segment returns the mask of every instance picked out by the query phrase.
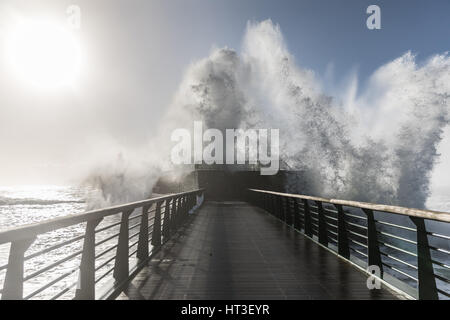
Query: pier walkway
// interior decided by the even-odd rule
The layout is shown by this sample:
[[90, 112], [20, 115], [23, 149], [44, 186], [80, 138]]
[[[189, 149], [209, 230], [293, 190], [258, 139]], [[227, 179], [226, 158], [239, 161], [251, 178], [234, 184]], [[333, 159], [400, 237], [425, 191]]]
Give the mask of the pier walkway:
[[202, 208], [190, 217], [186, 225], [159, 250], [144, 268], [139, 271], [117, 298], [122, 299], [398, 299], [397, 295], [383, 286], [380, 290], [369, 290], [366, 285], [367, 275], [348, 263], [261, 209], [244, 202], [209, 202], [205, 203]]

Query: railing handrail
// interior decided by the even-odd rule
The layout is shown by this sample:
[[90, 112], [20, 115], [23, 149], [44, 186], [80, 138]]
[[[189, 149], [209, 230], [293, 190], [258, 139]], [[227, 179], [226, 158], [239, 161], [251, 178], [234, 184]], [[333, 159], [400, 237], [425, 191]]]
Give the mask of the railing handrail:
[[349, 200], [335, 199], [330, 199], [319, 197], [309, 196], [305, 195], [284, 193], [272, 191], [256, 189], [248, 189], [251, 191], [264, 193], [282, 196], [287, 196], [292, 198], [296, 198], [315, 201], [327, 202], [333, 204], [353, 207], [365, 209], [369, 209], [375, 211], [381, 211], [396, 214], [422, 218], [432, 220], [450, 223], [450, 213], [430, 210], [418, 209], [389, 205], [371, 203], [354, 201]]
[[138, 201], [110, 207], [88, 211], [82, 213], [67, 215], [60, 217], [11, 228], [0, 232], [0, 245], [29, 238], [45, 233], [80, 223], [86, 222], [102, 218], [122, 212], [134, 209], [176, 197], [204, 191], [204, 189], [198, 189], [190, 191], [177, 193]]
[[[78, 281], [74, 281], [56, 294], [51, 299], [60, 297], [77, 285], [75, 293], [75, 299], [95, 299], [96, 293], [96, 284], [107, 275], [112, 272], [114, 283], [102, 297], [107, 297], [115, 294], [122, 284], [126, 283], [130, 275], [130, 258], [135, 255], [136, 263], [134, 268], [139, 268], [166, 242], [170, 239], [171, 235], [179, 229], [191, 213], [199, 207], [203, 201], [204, 188], [179, 193], [175, 193], [107, 208], [71, 215], [14, 228], [0, 232], [0, 244], [10, 243], [8, 263], [0, 267], [0, 271], [6, 269], [3, 287], [0, 291], [3, 299], [28, 299], [34, 297], [55, 284], [67, 278], [78, 269]], [[75, 237], [51, 246], [27, 256], [25, 254], [40, 234], [75, 225], [86, 222], [84, 235]], [[31, 273], [24, 276], [24, 261], [28, 260], [74, 242], [83, 239], [82, 249], [78, 250]], [[80, 267], [64, 273], [24, 296], [24, 283], [28, 280], [44, 273], [80, 255]], [[97, 229], [104, 217], [120, 214], [120, 222]], [[95, 237], [101, 232], [115, 226], [119, 226], [119, 231], [97, 242]], [[117, 239], [117, 243], [101, 253], [96, 253], [96, 247], [113, 239]], [[115, 254], [99, 265], [95, 263], [105, 252], [111, 252], [115, 249]], [[110, 268], [99, 277], [96, 277], [96, 272], [114, 260], [114, 266]], [[133, 215], [134, 210], [142, 209], [142, 214]], [[140, 217], [140, 222], [130, 224], [130, 221]], [[130, 231], [139, 227], [139, 231], [130, 235]], [[137, 238], [130, 246], [130, 239]], [[148, 217], [151, 212], [153, 217]], [[130, 254], [130, 249], [135, 248]]]
[[[255, 189], [249, 189], [249, 200], [284, 223], [345, 259], [365, 269], [371, 277], [376, 271], [378, 278], [411, 297], [422, 299], [450, 298], [450, 294], [443, 284], [450, 284], [448, 259], [450, 252], [447, 248], [450, 235], [443, 231], [450, 221], [450, 213], [370, 203], [317, 197]], [[394, 214], [403, 217], [394, 221], [382, 213]], [[434, 224], [427, 224], [428, 220], [433, 220]], [[447, 241], [443, 243], [435, 239]]]

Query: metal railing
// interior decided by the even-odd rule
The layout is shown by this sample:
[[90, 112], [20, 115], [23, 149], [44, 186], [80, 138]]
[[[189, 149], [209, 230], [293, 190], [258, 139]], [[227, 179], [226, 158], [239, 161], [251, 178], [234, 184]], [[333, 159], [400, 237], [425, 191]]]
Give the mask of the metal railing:
[[[50, 299], [58, 299], [75, 288], [75, 299], [96, 299], [96, 285], [112, 273], [114, 282], [101, 298], [106, 298], [128, 281], [130, 277], [130, 258], [134, 256], [137, 260], [135, 271], [145, 264], [148, 260], [174, 233], [185, 221], [189, 212], [197, 208], [203, 199], [203, 188], [193, 191], [178, 193], [79, 214], [75, 214], [33, 224], [10, 229], [0, 233], [0, 245], [10, 243], [8, 263], [0, 267], [0, 271], [6, 271], [3, 287], [0, 291], [3, 299], [31, 299], [78, 271], [78, 280], [73, 282], [58, 292], [54, 292]], [[80, 224], [85, 224], [84, 233], [59, 243], [53, 244], [26, 256], [26, 253], [38, 236]], [[24, 262], [35, 258], [40, 259], [43, 255], [63, 249], [79, 241], [83, 241], [81, 250], [76, 250], [62, 258], [57, 254], [57, 260], [28, 274], [24, 274]], [[53, 270], [64, 263], [77, 257], [81, 260], [75, 267], [60, 274], [43, 285], [40, 281], [38, 287], [24, 297], [24, 283], [32, 280], [42, 274]], [[96, 228], [105, 217], [115, 217], [117, 221], [100, 228]], [[108, 233], [100, 241], [96, 241], [96, 236], [104, 232]], [[102, 246], [111, 241], [117, 242], [104, 250]], [[108, 269], [97, 277], [99, 270]], [[119, 228], [118, 232], [113, 231], [115, 227]], [[103, 249], [97, 253], [99, 248]], [[130, 234], [134, 230], [138, 231]]]
[[369, 266], [378, 266], [380, 271], [379, 278], [413, 298], [424, 299], [449, 299], [450, 292], [450, 213], [414, 209], [402, 207], [316, 197], [275, 192], [265, 190], [249, 189], [249, 200], [300, 232], [344, 258], [365, 269]]

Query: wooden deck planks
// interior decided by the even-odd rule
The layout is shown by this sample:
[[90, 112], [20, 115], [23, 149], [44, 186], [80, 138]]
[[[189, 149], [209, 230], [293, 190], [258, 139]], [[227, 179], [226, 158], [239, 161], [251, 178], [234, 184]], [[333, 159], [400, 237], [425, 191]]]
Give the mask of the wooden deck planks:
[[366, 286], [367, 276], [349, 264], [300, 234], [287, 227], [264, 211], [241, 202], [231, 202], [225, 203], [207, 202], [185, 227], [142, 269], [117, 299], [284, 299], [397, 299], [396, 295], [385, 288], [378, 290], [368, 290]]

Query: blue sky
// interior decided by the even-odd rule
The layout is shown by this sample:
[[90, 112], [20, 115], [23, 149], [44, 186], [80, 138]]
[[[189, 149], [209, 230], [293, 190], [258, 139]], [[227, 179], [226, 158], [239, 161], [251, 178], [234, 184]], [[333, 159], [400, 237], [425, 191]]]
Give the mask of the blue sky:
[[[387, 1], [361, 0], [332, 1], [328, 0], [285, 0], [279, 1], [257, 0], [234, 0], [222, 1], [200, 0], [189, 1], [179, 0], [175, 1], [156, 1], [153, 8], [161, 11], [168, 20], [169, 38], [174, 40], [173, 47], [183, 50], [187, 58], [202, 57], [212, 44], [219, 46], [229, 46], [238, 49], [248, 20], [263, 20], [269, 18], [280, 25], [290, 50], [301, 66], [310, 68], [322, 75], [326, 72], [327, 66], [333, 63], [336, 81], [355, 69], [363, 82], [378, 66], [398, 57], [409, 50], [418, 55], [419, 61], [433, 54], [448, 51], [450, 47], [450, 1], [445, 0], [421, 1], [391, 0]], [[366, 8], [372, 4], [380, 5], [381, 10], [382, 30], [368, 30], [366, 26]]]

